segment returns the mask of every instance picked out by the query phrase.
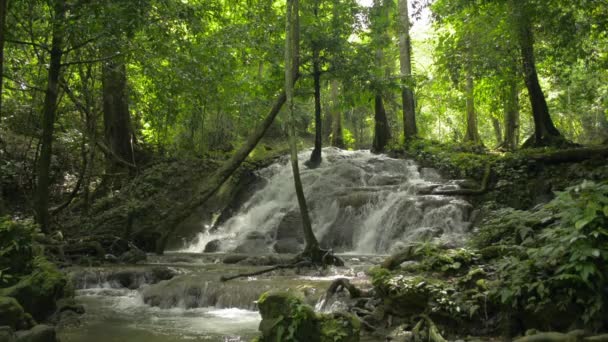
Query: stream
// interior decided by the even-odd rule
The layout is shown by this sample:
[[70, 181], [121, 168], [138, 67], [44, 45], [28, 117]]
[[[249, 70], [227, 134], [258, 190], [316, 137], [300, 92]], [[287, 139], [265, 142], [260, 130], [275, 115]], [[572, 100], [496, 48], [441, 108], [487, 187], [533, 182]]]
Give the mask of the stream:
[[[385, 256], [404, 245], [415, 241], [432, 240], [455, 247], [463, 242], [470, 225], [471, 205], [462, 199], [436, 195], [418, 195], [420, 189], [455, 189], [460, 182], [443, 180], [435, 170], [421, 167], [411, 160], [395, 159], [365, 151], [345, 151], [333, 148], [324, 148], [322, 165], [312, 170], [303, 165], [311, 151], [301, 152], [302, 179], [316, 236], [324, 248], [331, 248], [345, 260], [345, 267], [303, 272], [288, 270], [223, 283], [219, 281], [221, 275], [255, 271], [264, 268], [269, 258], [286, 258], [302, 250], [304, 242], [294, 191], [290, 165], [287, 158], [257, 172], [258, 182], [249, 198], [239, 199], [241, 204], [230, 217], [220, 217], [213, 222], [201, 222], [201, 232], [189, 241], [184, 241], [183, 248], [160, 256], [150, 255], [145, 264], [92, 268], [75, 268], [71, 271], [77, 290], [77, 301], [85, 306], [86, 312], [80, 319], [80, 324], [59, 326], [59, 337], [66, 342], [127, 341], [247, 341], [256, 336], [260, 319], [255, 302], [259, 295], [269, 290], [295, 291], [313, 307], [318, 305], [331, 281], [339, 277], [346, 277], [359, 287], [371, 287], [364, 271], [383, 260]], [[248, 256], [254, 262], [227, 264], [221, 261], [236, 254]], [[173, 274], [170, 280], [154, 279], [165, 273]], [[340, 301], [329, 306], [329, 310], [340, 309]]]

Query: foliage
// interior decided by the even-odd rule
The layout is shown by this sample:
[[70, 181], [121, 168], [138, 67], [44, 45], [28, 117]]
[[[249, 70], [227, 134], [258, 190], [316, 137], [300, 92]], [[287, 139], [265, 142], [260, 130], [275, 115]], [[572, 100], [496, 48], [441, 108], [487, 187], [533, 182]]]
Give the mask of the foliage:
[[0, 217], [0, 284], [5, 285], [12, 282], [17, 275], [29, 273], [32, 268], [34, 236], [37, 231], [36, 226], [30, 222], [19, 222], [11, 220], [9, 217]]
[[[579, 185], [558, 193], [555, 199], [546, 205], [546, 210], [553, 212], [559, 220], [534, 235], [526, 235], [524, 241], [528, 246], [523, 256], [516, 255], [507, 257], [499, 263], [500, 283], [492, 292], [500, 301], [516, 309], [534, 312], [544, 312], [549, 311], [551, 316], [564, 312], [579, 312], [581, 322], [588, 326], [600, 327], [606, 315], [608, 300], [605, 291], [608, 274], [606, 267], [608, 260], [608, 232], [606, 228], [608, 224], [608, 183], [600, 183], [584, 182]], [[519, 223], [516, 227], [522, 227]]]

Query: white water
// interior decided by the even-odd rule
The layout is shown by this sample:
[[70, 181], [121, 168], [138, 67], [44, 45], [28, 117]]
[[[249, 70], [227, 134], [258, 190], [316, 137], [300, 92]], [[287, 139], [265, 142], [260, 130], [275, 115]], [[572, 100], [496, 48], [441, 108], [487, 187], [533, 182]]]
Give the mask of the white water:
[[[323, 162], [317, 169], [309, 169], [302, 163], [310, 157], [310, 150], [299, 153], [301, 175], [315, 234], [323, 246], [344, 252], [384, 254], [401, 245], [414, 241], [435, 239], [458, 244], [470, 224], [468, 220], [471, 205], [461, 198], [432, 195], [417, 195], [417, 190], [439, 185], [443, 188], [453, 188], [455, 183], [443, 181], [433, 169], [422, 169], [412, 160], [395, 159], [365, 151], [346, 151], [326, 147], [323, 151]], [[182, 251], [187, 252], [201, 252], [210, 240], [221, 239], [221, 250], [230, 252], [245, 241], [248, 234], [264, 234], [259, 252], [270, 252], [276, 238], [277, 230], [286, 214], [298, 210], [293, 183], [292, 171], [288, 159], [283, 160], [259, 171], [257, 175], [265, 180], [266, 184], [252, 196], [239, 212], [212, 232], [201, 232], [193, 242]], [[287, 229], [300, 229], [292, 224]]]

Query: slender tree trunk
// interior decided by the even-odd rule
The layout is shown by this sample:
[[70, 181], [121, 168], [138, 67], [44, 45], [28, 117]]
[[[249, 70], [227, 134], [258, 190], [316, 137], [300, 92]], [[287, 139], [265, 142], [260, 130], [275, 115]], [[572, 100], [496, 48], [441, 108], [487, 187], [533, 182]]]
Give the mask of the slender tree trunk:
[[534, 134], [525, 145], [530, 146], [538, 146], [558, 144], [564, 140], [561, 134], [556, 128], [550, 116], [545, 97], [539, 82], [535, 63], [534, 42], [534, 38], [531, 24], [529, 18], [521, 4], [512, 3], [514, 9], [519, 31], [519, 40], [521, 52], [525, 83], [528, 90], [534, 122]]
[[390, 139], [390, 131], [382, 97], [380, 94], [377, 94], [374, 99], [375, 115], [375, 125], [373, 142], [372, 149], [373, 152], [378, 153], [383, 152]]
[[406, 85], [402, 87], [402, 103], [403, 115], [404, 137], [406, 141], [417, 135], [417, 129], [415, 117], [415, 103], [414, 94], [410, 85], [412, 82], [411, 51], [410, 25], [407, 0], [398, 0], [399, 16], [399, 35], [400, 69], [401, 77], [406, 80]]
[[501, 146], [503, 142], [503, 138], [502, 129], [499, 119], [492, 117], [491, 119], [496, 140], [497, 141], [496, 146]]
[[109, 61], [103, 64], [102, 71], [103, 105], [104, 131], [106, 141], [111, 153], [108, 157], [106, 173], [113, 174], [124, 171], [125, 165], [130, 164], [135, 165], [133, 150], [134, 137], [128, 103], [126, 66], [123, 62]]
[[[390, 70], [385, 66], [384, 48], [389, 40], [386, 31], [388, 28], [386, 24], [389, 20], [389, 16], [385, 0], [375, 0], [372, 9], [376, 15], [371, 17], [376, 23], [372, 22], [373, 40], [376, 46], [375, 66], [376, 72], [376, 77], [380, 80], [390, 76]], [[382, 96], [382, 85], [379, 81], [375, 90], [374, 105], [374, 117], [375, 121], [374, 134], [372, 146], [372, 151], [378, 153], [383, 152], [390, 139], [390, 129], [387, 118]]]
[[[8, 0], [0, 0], [0, 124], [1, 126], [3, 110], [2, 104], [3, 84], [3, 76], [4, 54], [5, 32], [6, 23], [7, 5]], [[2, 183], [0, 179], [0, 216], [2, 216], [6, 211], [4, 203]], [[0, 141], [2, 141], [2, 137], [0, 135]]]
[[286, 101], [288, 106], [289, 118], [289, 136], [290, 156], [294, 180], [295, 189], [302, 219], [302, 225], [306, 242], [305, 253], [312, 253], [319, 249], [319, 244], [314, 234], [300, 177], [298, 161], [296, 137], [296, 123], [294, 107], [293, 85], [294, 83], [294, 72], [298, 67], [298, 57], [299, 33], [298, 20], [299, 0], [286, 0], [287, 6], [286, 33], [285, 60], [285, 85]]
[[345, 145], [343, 135], [342, 118], [341, 111], [339, 103], [339, 82], [336, 80], [332, 80], [330, 83], [331, 104], [332, 132], [331, 134], [332, 138], [332, 146], [344, 149]]
[[[320, 62], [319, 57], [320, 51], [317, 43], [313, 43], [313, 70], [314, 92], [315, 114], [315, 145], [310, 158], [310, 166], [316, 166], [320, 164], [322, 160], [322, 122], [321, 99], [320, 83], [321, 73]], [[317, 14], [317, 8], [315, 8], [315, 17]]]
[[466, 94], [466, 124], [467, 124], [465, 137], [464, 140], [469, 141], [475, 143], [480, 143], [481, 141], [478, 131], [477, 120], [474, 103], [474, 84], [472, 72], [470, 64], [467, 65], [466, 86], [465, 90]]
[[517, 81], [513, 79], [509, 81], [506, 97], [504, 102], [505, 120], [504, 140], [503, 141], [502, 147], [508, 150], [513, 150], [517, 148], [518, 143], [519, 111], [519, 102], [517, 85]]
[[50, 221], [48, 209], [49, 203], [50, 169], [55, 118], [59, 89], [59, 83], [61, 68], [61, 64], [64, 35], [64, 24], [66, 8], [64, 0], [55, 0], [53, 3], [54, 15], [52, 27], [52, 37], [50, 55], [50, 61], [48, 74], [48, 78], [43, 109], [43, 118], [40, 157], [38, 163], [38, 172], [36, 194], [36, 218], [41, 227], [41, 230], [47, 234], [50, 230]]

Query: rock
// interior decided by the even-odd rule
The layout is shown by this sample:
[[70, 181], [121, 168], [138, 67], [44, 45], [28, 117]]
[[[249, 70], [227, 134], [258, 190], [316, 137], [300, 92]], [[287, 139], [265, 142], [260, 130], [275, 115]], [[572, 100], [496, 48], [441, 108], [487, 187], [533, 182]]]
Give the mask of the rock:
[[583, 341], [590, 342], [608, 342], [608, 334], [602, 334], [600, 335], [588, 337], [583, 339]]
[[214, 253], [219, 251], [221, 246], [221, 242], [218, 238], [207, 243], [204, 248], [203, 253]]
[[275, 252], [280, 253], [297, 254], [304, 250], [304, 246], [301, 242], [294, 238], [288, 238], [279, 240], [274, 244], [273, 248]]
[[58, 316], [58, 326], [63, 327], [76, 327], [80, 326], [82, 322], [81, 319], [82, 315], [76, 312], [68, 310], [69, 311], [64, 311], [59, 313]]
[[409, 342], [413, 341], [413, 335], [411, 331], [406, 330], [406, 326], [404, 323], [391, 331], [387, 336], [387, 341], [396, 342]]
[[311, 307], [302, 303], [301, 299], [285, 292], [264, 293], [258, 301], [258, 306], [262, 319], [259, 328], [261, 335], [259, 341], [263, 342], [286, 341], [284, 333], [293, 333], [292, 339], [297, 341], [318, 342], [358, 342], [360, 333], [360, 322], [356, 317], [350, 314], [337, 312], [330, 314], [317, 315]]
[[296, 241], [304, 242], [304, 236], [302, 228], [301, 216], [299, 211], [293, 210], [287, 213], [282, 219], [278, 226], [275, 238], [277, 240], [290, 239], [292, 238], [298, 240]]
[[54, 327], [46, 325], [36, 325], [36, 326], [29, 330], [20, 332], [17, 333], [17, 342], [57, 342], [56, 332]]
[[13, 329], [17, 329], [23, 326], [25, 312], [21, 305], [13, 298], [9, 297], [0, 297], [0, 326], [7, 326]]
[[250, 239], [247, 239], [234, 249], [233, 253], [252, 254], [261, 254], [269, 252], [269, 247], [265, 239], [261, 238], [254, 238]]
[[47, 261], [41, 261], [36, 266], [33, 273], [23, 278], [16, 284], [8, 288], [0, 289], [0, 296], [14, 297], [28, 314], [29, 312], [36, 321], [42, 321], [55, 312], [56, 308], [56, 301], [62, 298], [72, 295], [68, 291], [66, 286], [68, 282], [66, 276], [62, 273], [52, 264]]
[[57, 303], [57, 311], [61, 313], [62, 312], [71, 311], [78, 314], [84, 314], [85, 310], [84, 305], [76, 303], [76, 301], [72, 298], [66, 298], [59, 300]]
[[12, 328], [8, 326], [0, 326], [0, 342], [15, 342], [16, 340], [16, 336]]
[[175, 270], [167, 267], [155, 267], [151, 269], [129, 269], [116, 272], [107, 276], [107, 280], [119, 285], [121, 287], [132, 289], [136, 289], [146, 284], [154, 284], [163, 280], [167, 280], [172, 278], [178, 274]]
[[135, 264], [141, 261], [143, 261], [147, 259], [147, 257], [146, 253], [139, 249], [132, 249], [128, 251], [127, 251], [120, 255], [119, 260], [120, 262], [130, 264]]
[[248, 258], [248, 256], [247, 255], [233, 254], [232, 255], [228, 255], [224, 258], [222, 262], [225, 264], [235, 264], [239, 262]]

